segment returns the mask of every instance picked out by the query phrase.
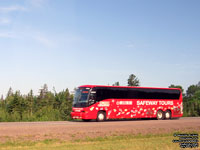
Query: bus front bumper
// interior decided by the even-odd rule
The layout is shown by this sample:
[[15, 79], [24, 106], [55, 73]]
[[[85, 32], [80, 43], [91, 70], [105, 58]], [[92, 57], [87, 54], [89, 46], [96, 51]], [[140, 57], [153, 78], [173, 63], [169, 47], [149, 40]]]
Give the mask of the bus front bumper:
[[74, 119], [92, 119], [90, 118], [89, 118], [87, 114], [83, 112], [71, 112], [71, 118]]

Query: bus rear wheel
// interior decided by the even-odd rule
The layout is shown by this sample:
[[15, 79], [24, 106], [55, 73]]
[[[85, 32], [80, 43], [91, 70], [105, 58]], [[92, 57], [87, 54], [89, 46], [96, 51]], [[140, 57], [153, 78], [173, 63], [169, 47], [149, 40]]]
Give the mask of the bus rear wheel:
[[157, 113], [157, 120], [163, 120], [165, 116], [164, 112], [162, 110], [158, 110]]
[[97, 119], [95, 119], [99, 122], [107, 120], [106, 119], [106, 113], [103, 111], [99, 111], [97, 115]]
[[171, 112], [172, 111], [169, 110], [165, 111], [165, 119], [171, 119]]

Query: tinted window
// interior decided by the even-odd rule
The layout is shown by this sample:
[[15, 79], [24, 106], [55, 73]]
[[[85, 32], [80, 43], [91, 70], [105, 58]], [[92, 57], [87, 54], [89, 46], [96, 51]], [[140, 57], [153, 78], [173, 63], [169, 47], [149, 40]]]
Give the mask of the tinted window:
[[89, 89], [87, 88], [78, 88], [75, 93], [74, 99], [73, 102], [73, 107], [87, 107], [88, 105], [88, 99]]
[[97, 92], [97, 101], [99, 101], [105, 99], [113, 98], [120, 99], [179, 99], [180, 95], [180, 91], [179, 90], [167, 89], [154, 89], [136, 88], [116, 88], [98, 87], [96, 88]]

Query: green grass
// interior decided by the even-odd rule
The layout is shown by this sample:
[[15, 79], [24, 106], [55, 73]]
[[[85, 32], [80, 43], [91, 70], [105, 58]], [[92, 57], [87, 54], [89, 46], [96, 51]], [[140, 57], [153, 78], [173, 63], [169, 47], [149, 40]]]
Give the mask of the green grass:
[[48, 139], [41, 141], [37, 142], [25, 141], [17, 141], [2, 143], [0, 145], [0, 149], [5, 150], [134, 150], [142, 150], [140, 149], [148, 150], [152, 150], [150, 149], [157, 150], [173, 150], [180, 149], [178, 143], [172, 143], [172, 140], [177, 138], [173, 137], [173, 133], [168, 134], [146, 135], [137, 134], [139, 135], [130, 135], [112, 136], [102, 137], [92, 138], [86, 137], [86, 138], [82, 140], [78, 140], [68, 141], [66, 142], [55, 139]]

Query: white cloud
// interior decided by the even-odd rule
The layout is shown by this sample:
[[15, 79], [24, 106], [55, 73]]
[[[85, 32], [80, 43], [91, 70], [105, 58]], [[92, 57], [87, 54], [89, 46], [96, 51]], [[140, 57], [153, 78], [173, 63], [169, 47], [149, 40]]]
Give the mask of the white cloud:
[[0, 8], [0, 12], [3, 13], [8, 13], [16, 11], [24, 11], [27, 9], [25, 7], [17, 5], [13, 5], [15, 6], [1, 7]]

